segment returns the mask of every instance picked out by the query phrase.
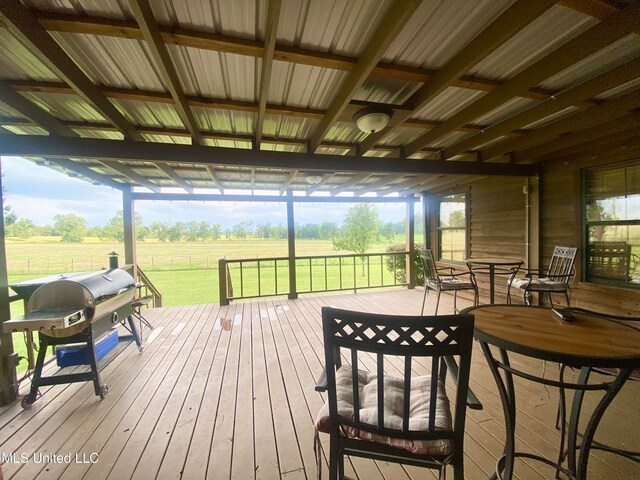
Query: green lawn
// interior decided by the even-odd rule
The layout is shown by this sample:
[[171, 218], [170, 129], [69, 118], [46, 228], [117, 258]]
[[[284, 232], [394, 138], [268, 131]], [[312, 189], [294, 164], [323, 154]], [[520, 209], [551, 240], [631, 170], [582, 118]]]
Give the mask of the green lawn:
[[[287, 240], [221, 240], [216, 242], [189, 242], [165, 243], [153, 241], [136, 243], [138, 263], [163, 295], [163, 306], [171, 306], [219, 302], [218, 277], [218, 262], [219, 258], [240, 259], [282, 257], [287, 255]], [[97, 270], [108, 266], [108, 255], [113, 251], [124, 254], [124, 246], [119, 243], [102, 242], [94, 238], [87, 238], [83, 243], [65, 244], [52, 237], [41, 237], [25, 241], [7, 238], [7, 262], [10, 284], [30, 279], [64, 272]], [[363, 276], [357, 259], [355, 281], [358, 288], [367, 286], [393, 283], [393, 276], [385, 267], [380, 265], [380, 258], [371, 259], [371, 271], [366, 270]], [[314, 290], [321, 288], [336, 289], [340, 287], [340, 273], [336, 264], [327, 266], [327, 285], [324, 284], [324, 264], [316, 263], [311, 267]], [[301, 240], [296, 242], [296, 252], [298, 256], [343, 254], [348, 252], [335, 252], [331, 241]], [[257, 295], [257, 269], [254, 263], [243, 271], [243, 288], [245, 296]], [[299, 260], [297, 267], [298, 291], [310, 290], [309, 263]], [[261, 293], [272, 293], [274, 289], [275, 269], [261, 265]], [[342, 288], [354, 288], [353, 259], [345, 259], [343, 263]], [[288, 274], [286, 264], [278, 266], [278, 290], [284, 292], [288, 291]], [[14, 334], [14, 348], [21, 356], [27, 356], [22, 334]], [[13, 319], [24, 313], [22, 301], [11, 303], [11, 315]], [[233, 284], [237, 296], [240, 291], [239, 270], [231, 268]], [[384, 252], [389, 244], [381, 243], [372, 246], [370, 252]], [[26, 369], [26, 362], [21, 362], [18, 372]], [[395, 243], [403, 242], [403, 238], [398, 238]]]

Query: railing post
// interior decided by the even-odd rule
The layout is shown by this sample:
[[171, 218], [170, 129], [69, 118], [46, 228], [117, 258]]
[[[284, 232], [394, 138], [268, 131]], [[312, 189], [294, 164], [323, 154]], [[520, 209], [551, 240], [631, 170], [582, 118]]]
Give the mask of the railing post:
[[293, 197], [291, 189], [287, 189], [287, 198], [286, 202], [287, 208], [287, 226], [288, 252], [289, 274], [289, 288], [288, 299], [294, 299], [298, 298], [296, 282], [296, 263], [295, 240], [295, 227], [294, 220]]
[[219, 275], [219, 302], [221, 306], [229, 305], [229, 302], [227, 288], [227, 274], [226, 259], [219, 259], [218, 263]]

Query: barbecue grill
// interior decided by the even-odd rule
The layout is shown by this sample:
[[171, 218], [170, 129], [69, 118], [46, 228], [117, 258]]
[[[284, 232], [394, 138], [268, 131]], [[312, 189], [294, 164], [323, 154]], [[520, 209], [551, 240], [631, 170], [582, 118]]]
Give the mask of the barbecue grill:
[[[132, 276], [123, 270], [116, 268], [105, 270], [38, 279], [11, 286], [15, 291], [29, 297], [25, 316], [4, 322], [3, 328], [6, 333], [22, 331], [39, 331], [39, 350], [32, 381], [30, 393], [22, 400], [23, 407], [27, 408], [36, 400], [39, 386], [88, 381], [93, 381], [96, 395], [104, 398], [108, 390], [107, 385], [101, 384], [96, 357], [96, 344], [116, 328], [121, 322], [131, 332], [131, 336], [121, 337], [122, 341], [134, 340], [141, 350], [141, 345], [135, 325], [131, 317], [136, 285]], [[42, 377], [42, 369], [48, 345], [78, 345], [86, 346], [86, 354], [91, 371], [79, 373], [54, 375], [49, 377]]]

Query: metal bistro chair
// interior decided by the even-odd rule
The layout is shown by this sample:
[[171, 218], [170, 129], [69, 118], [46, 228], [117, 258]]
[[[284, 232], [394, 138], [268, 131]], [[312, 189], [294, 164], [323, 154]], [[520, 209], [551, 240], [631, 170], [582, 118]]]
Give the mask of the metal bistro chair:
[[515, 288], [523, 291], [523, 300], [526, 305], [530, 305], [531, 301], [531, 293], [546, 293], [553, 308], [553, 304], [552, 293], [564, 293], [565, 298], [568, 306], [570, 306], [569, 289], [569, 283], [574, 274], [573, 270], [577, 249], [578, 248], [555, 246], [549, 266], [546, 270], [523, 268], [521, 269], [526, 271], [525, 278], [519, 278], [514, 275], [509, 278], [507, 292], [507, 303], [511, 303], [511, 288]]
[[[344, 479], [344, 455], [348, 455], [419, 466], [439, 470], [440, 479], [445, 478], [446, 465], [453, 465], [455, 480], [464, 480], [463, 444], [474, 321], [473, 315], [427, 316], [402, 316], [373, 314], [323, 307], [322, 311], [326, 368], [315, 390], [328, 392], [327, 401], [316, 418], [316, 452], [320, 476], [319, 431], [330, 434], [329, 480]], [[445, 385], [447, 371], [454, 377], [455, 405], [452, 416]], [[341, 365], [341, 347], [350, 351], [345, 357], [350, 359], [350, 365]], [[416, 376], [413, 369], [422, 369], [423, 364], [430, 370], [430, 375]], [[448, 357], [458, 361], [459, 369], [448, 368]], [[387, 369], [401, 371], [399, 377], [386, 374]], [[371, 372], [359, 370], [360, 361], [371, 368]]]
[[454, 291], [454, 313], [458, 313], [457, 306], [457, 292], [461, 290], [474, 290], [474, 305], [478, 305], [478, 289], [474, 274], [471, 270], [457, 273], [453, 267], [437, 268], [431, 249], [420, 249], [419, 255], [423, 269], [424, 277], [424, 294], [421, 314], [424, 314], [424, 310], [429, 289], [430, 290], [435, 290], [437, 294], [435, 313], [437, 316], [441, 292], [446, 291]]

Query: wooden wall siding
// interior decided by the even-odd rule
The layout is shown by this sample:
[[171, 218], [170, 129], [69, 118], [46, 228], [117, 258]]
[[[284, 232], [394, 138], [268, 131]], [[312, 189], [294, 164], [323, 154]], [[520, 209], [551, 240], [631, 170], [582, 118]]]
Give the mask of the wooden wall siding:
[[[468, 253], [470, 257], [499, 257], [525, 259], [526, 253], [525, 223], [526, 208], [523, 187], [526, 183], [524, 178], [514, 178], [499, 177], [485, 179], [470, 185], [466, 192], [468, 196], [468, 226]], [[496, 277], [496, 303], [506, 303], [506, 276]], [[487, 275], [478, 275], [477, 279], [480, 291], [481, 303], [488, 303], [489, 284]], [[432, 245], [436, 245], [437, 237], [435, 219], [433, 219], [432, 229], [433, 233]], [[432, 211], [437, 212], [437, 203], [435, 199]], [[457, 264], [457, 268], [466, 268], [466, 266]], [[466, 295], [461, 292], [462, 297]]]
[[581, 269], [583, 250], [581, 241], [582, 215], [581, 169], [594, 166], [620, 162], [636, 158], [640, 155], [637, 150], [631, 149], [627, 152], [612, 152], [608, 155], [601, 155], [595, 158], [588, 156], [547, 163], [543, 165], [541, 193], [541, 265], [547, 265], [555, 245], [578, 247], [576, 262], [576, 274], [571, 293], [571, 302], [573, 306], [622, 315], [637, 315], [640, 310], [640, 290], [631, 288], [612, 287], [600, 284], [583, 282]]

